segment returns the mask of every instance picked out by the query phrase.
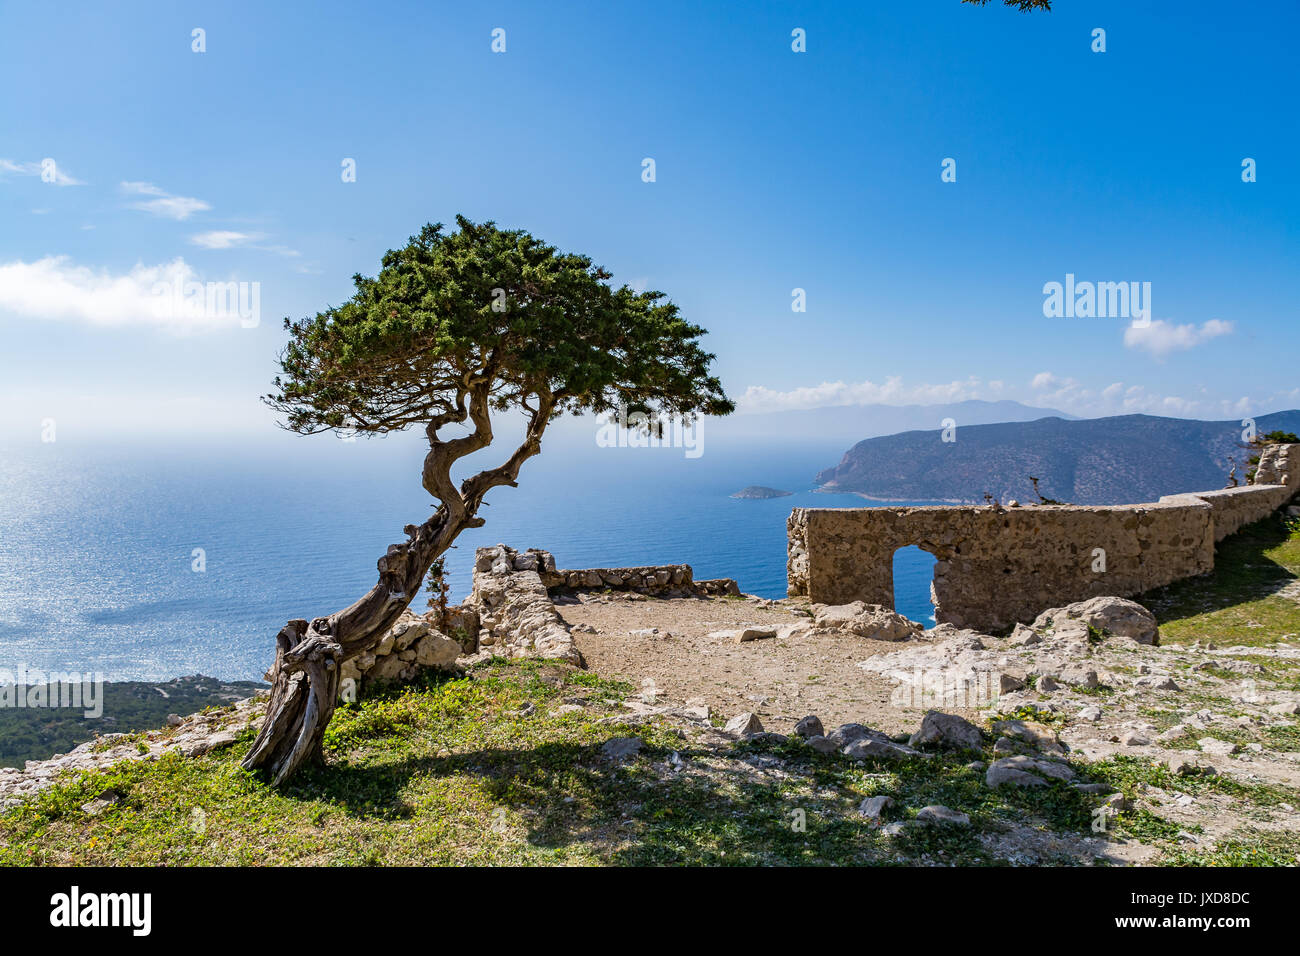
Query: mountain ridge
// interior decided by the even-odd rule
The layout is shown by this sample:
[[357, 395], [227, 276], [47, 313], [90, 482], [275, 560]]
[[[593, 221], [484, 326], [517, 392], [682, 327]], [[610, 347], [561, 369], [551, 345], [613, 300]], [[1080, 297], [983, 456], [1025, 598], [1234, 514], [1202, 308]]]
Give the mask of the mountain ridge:
[[[1246, 461], [1254, 452], [1244, 447], [1241, 421], [1207, 421], [1137, 414], [1073, 420], [1050, 416], [1032, 421], [958, 426], [951, 441], [943, 441], [943, 430], [918, 430], [861, 440], [846, 452], [838, 465], [820, 471], [814, 479], [820, 490], [855, 493], [882, 500], [931, 500], [981, 502], [986, 494], [1001, 500], [1037, 501], [1038, 496], [1029, 477], [1039, 478], [1039, 491], [1046, 498], [1077, 504], [1098, 505], [1151, 501], [1163, 495], [1209, 490], [1226, 486], [1231, 461], [1239, 483], [1245, 483]], [[1255, 417], [1257, 433], [1300, 430], [1300, 410], [1290, 410]]]

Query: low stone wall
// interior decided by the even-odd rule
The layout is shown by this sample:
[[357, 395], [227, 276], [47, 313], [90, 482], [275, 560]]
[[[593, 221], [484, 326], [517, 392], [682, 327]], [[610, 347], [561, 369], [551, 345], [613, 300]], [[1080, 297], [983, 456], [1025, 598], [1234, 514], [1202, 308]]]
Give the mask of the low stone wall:
[[480, 626], [477, 642], [479, 651], [498, 656], [516, 657], [527, 656], [564, 660], [582, 666], [584, 662], [568, 628], [556, 610], [544, 580], [555, 577], [554, 559], [549, 553], [535, 549], [520, 553], [502, 544], [494, 547], [477, 549], [472, 594], [467, 604], [477, 609]]
[[[359, 690], [368, 681], [410, 681], [425, 670], [455, 670], [458, 657], [477, 649], [478, 614], [473, 608], [450, 608], [445, 631], [436, 628], [431, 615], [419, 616], [407, 610], [373, 651], [342, 663], [340, 695], [346, 699], [352, 690]], [[347, 686], [347, 681], [352, 681], [352, 689]]]
[[453, 671], [476, 656], [536, 657], [563, 660], [582, 666], [584, 662], [571, 634], [552, 601], [551, 593], [595, 588], [632, 591], [664, 597], [740, 594], [734, 579], [695, 581], [690, 565], [677, 565], [569, 570], [557, 569], [552, 554], [536, 548], [521, 553], [504, 545], [476, 549], [472, 594], [462, 605], [449, 607], [441, 624], [433, 613], [419, 615], [407, 610], [374, 650], [342, 664], [340, 695], [346, 698], [370, 681], [410, 681], [426, 670]]
[[678, 597], [712, 595], [740, 595], [738, 584], [732, 579], [714, 579], [694, 581], [691, 565], [671, 565], [561, 570], [541, 576], [548, 587], [566, 590], [606, 589], [631, 591], [665, 597]]
[[1042, 609], [1101, 595], [1129, 596], [1213, 569], [1215, 543], [1242, 526], [1267, 516], [1300, 491], [1300, 445], [1266, 447], [1252, 486], [1192, 495], [1167, 496], [1158, 502], [1110, 507], [1058, 506], [795, 509], [788, 520], [788, 589], [791, 596], [806, 596], [816, 603], [842, 604], [857, 600], [894, 607], [892, 556], [899, 547], [917, 545], [937, 557], [932, 592], [938, 622], [993, 631], [1032, 620]]

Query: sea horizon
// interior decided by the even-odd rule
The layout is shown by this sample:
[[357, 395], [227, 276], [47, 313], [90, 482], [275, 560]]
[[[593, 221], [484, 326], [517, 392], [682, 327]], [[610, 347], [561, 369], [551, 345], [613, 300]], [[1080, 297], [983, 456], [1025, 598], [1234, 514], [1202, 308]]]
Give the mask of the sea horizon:
[[[435, 501], [419, 486], [423, 444], [409, 435], [376, 443], [349, 443], [322, 436], [291, 441], [148, 441], [10, 444], [0, 469], [0, 638], [29, 671], [102, 674], [103, 679], [161, 681], [197, 673], [224, 680], [259, 680], [271, 661], [276, 631], [290, 618], [326, 615], [355, 601], [373, 584], [376, 562], [389, 544], [403, 540], [403, 526], [424, 520]], [[498, 488], [489, 496], [485, 526], [463, 533], [445, 562], [453, 603], [469, 596], [474, 548], [498, 544], [548, 550], [564, 568], [689, 563], [697, 578], [734, 577], [743, 592], [769, 598], [786, 597], [786, 520], [793, 507], [863, 507], [860, 495], [817, 491], [811, 478], [844, 450], [829, 441], [712, 444], [695, 460], [672, 448], [601, 448], [570, 436], [525, 465], [517, 488]], [[933, 560], [915, 548], [898, 558], [898, 611], [929, 626], [934, 622], [928, 592]], [[791, 496], [743, 501], [730, 495], [754, 483], [791, 491]], [[424, 591], [409, 606], [418, 613], [428, 606]]]

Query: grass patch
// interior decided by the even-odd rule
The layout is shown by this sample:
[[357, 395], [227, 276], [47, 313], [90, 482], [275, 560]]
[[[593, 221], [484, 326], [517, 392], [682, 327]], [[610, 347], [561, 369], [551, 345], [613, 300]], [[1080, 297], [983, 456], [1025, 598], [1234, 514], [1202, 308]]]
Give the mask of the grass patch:
[[1256, 646], [1270, 645], [1287, 636], [1300, 636], [1300, 602], [1275, 593], [1300, 577], [1300, 520], [1275, 515], [1245, 527], [1222, 541], [1216, 549], [1215, 568], [1210, 574], [1176, 583], [1134, 598], [1157, 615], [1163, 643], [1189, 643], [1196, 640], [1212, 640], [1220, 644]]

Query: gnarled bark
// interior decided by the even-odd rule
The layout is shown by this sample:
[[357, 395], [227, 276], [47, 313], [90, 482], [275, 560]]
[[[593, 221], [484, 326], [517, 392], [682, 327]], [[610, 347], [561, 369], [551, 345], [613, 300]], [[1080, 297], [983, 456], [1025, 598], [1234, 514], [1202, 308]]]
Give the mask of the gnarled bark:
[[[522, 461], [540, 452], [540, 438], [553, 413], [554, 397], [544, 389], [531, 413], [526, 439], [503, 465], [468, 478], [457, 491], [450, 478], [450, 468], [457, 460], [488, 445], [492, 439], [486, 383], [474, 383], [458, 399], [459, 414], [448, 413], [427, 426], [430, 445], [422, 475], [423, 484], [442, 504], [424, 524], [406, 526], [407, 541], [390, 546], [378, 563], [379, 579], [367, 594], [351, 606], [324, 618], [290, 621], [277, 635], [276, 657], [270, 674], [273, 686], [264, 724], [243, 764], [246, 769], [266, 768], [278, 786], [306, 763], [321, 760], [323, 736], [336, 707], [342, 663], [375, 647], [413, 599], [430, 567], [464, 529], [484, 524], [476, 514], [485, 494], [493, 487], [515, 484]], [[445, 443], [436, 437], [440, 426], [469, 417], [475, 431]]]

